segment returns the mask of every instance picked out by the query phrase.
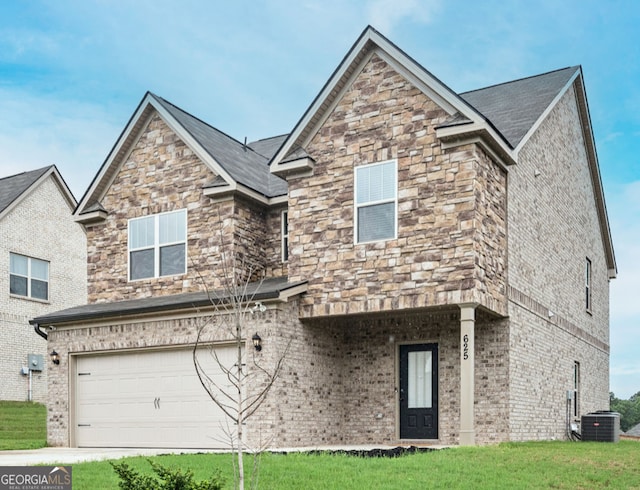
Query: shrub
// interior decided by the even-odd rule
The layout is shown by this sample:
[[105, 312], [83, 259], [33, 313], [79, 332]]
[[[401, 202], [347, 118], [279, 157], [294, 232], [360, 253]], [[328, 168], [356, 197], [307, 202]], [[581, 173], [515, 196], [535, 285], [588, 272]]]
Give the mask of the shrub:
[[123, 490], [221, 490], [224, 484], [224, 479], [218, 470], [209, 480], [194, 481], [193, 473], [190, 469], [184, 472], [180, 469], [172, 468], [168, 468], [151, 460], [147, 460], [151, 466], [153, 471], [158, 476], [142, 475], [124, 462], [120, 463], [110, 463], [114, 470], [120, 478], [119, 488]]

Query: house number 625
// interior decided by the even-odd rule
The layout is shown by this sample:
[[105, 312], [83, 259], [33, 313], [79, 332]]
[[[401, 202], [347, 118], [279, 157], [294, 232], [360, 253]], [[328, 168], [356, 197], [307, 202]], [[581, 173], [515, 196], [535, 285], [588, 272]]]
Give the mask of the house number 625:
[[468, 360], [469, 356], [469, 352], [468, 339], [469, 341], [468, 335], [465, 334], [463, 337], [463, 358], [464, 360]]

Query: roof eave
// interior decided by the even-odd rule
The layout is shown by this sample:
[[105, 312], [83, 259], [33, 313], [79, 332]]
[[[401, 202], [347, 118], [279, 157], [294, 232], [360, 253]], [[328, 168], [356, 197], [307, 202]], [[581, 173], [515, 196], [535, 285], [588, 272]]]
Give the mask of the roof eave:
[[297, 144], [309, 139], [308, 133], [313, 133], [320, 123], [324, 113], [328, 113], [349, 84], [348, 82], [359, 73], [357, 69], [365, 60], [375, 52], [394, 67], [399, 72], [429, 96], [446, 111], [451, 115], [459, 113], [475, 122], [485, 121], [483, 117], [452, 90], [376, 30], [369, 26], [364, 31], [348, 52], [282, 145], [271, 160], [270, 165], [277, 164], [285, 159], [290, 150]]
[[194, 153], [197, 157], [215, 173], [231, 185], [235, 185], [235, 181], [231, 176], [194, 138], [163, 106], [161, 102], [151, 93], [147, 92], [123, 131], [73, 214], [79, 217], [87, 207], [90, 202], [100, 201], [111, 184], [119, 167], [126, 159], [155, 110], [163, 120]]
[[[184, 301], [162, 305], [145, 305], [138, 307], [125, 308], [124, 310], [109, 312], [96, 311], [76, 314], [72, 313], [51, 314], [42, 316], [29, 320], [30, 324], [45, 327], [59, 327], [70, 326], [88, 321], [111, 320], [115, 319], [122, 320], [145, 317], [151, 317], [161, 313], [165, 316], [182, 312], [186, 310], [194, 310], [224, 308], [231, 296], [218, 296], [214, 294], [210, 295], [203, 294], [197, 299], [191, 298]], [[275, 303], [287, 303], [290, 298], [304, 294], [307, 290], [307, 281], [288, 283], [283, 287], [265, 291], [258, 291], [241, 299], [242, 303], [249, 304], [257, 301]]]
[[599, 168], [599, 164], [586, 93], [583, 80], [581, 67], [578, 74], [574, 79], [575, 89], [585, 144], [589, 165], [591, 180], [594, 191], [602, 239], [604, 245], [607, 262], [609, 278], [612, 279], [617, 276], [617, 266], [608, 215], [603, 185]]
[[440, 140], [444, 149], [448, 149], [465, 144], [477, 143], [484, 147], [494, 160], [506, 169], [507, 167], [517, 163], [513, 150], [504, 141], [501, 137], [498, 137], [490, 126], [476, 122], [472, 122], [465, 124], [460, 124], [436, 128], [436, 135]]
[[60, 191], [63, 197], [66, 201], [71, 211], [73, 211], [77, 203], [72, 193], [55, 165], [51, 165], [44, 173], [33, 182], [5, 208], [0, 213], [0, 221], [14, 209], [47, 179], [52, 176], [54, 182]]
[[102, 210], [95, 211], [74, 216], [74, 220], [79, 223], [85, 225], [92, 225], [97, 224], [102, 222], [107, 219], [108, 214], [106, 211]]
[[282, 178], [287, 179], [291, 177], [307, 176], [311, 175], [315, 166], [315, 161], [309, 157], [300, 158], [279, 162], [271, 166], [270, 172]]

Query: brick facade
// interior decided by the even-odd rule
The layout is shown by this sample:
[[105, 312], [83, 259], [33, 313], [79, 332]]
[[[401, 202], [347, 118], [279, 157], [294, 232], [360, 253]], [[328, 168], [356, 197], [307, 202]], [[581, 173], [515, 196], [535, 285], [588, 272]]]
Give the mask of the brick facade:
[[[459, 418], [459, 311], [411, 313], [394, 317], [364, 316], [353, 319], [324, 319], [301, 322], [297, 317], [299, 302], [292, 301], [272, 307], [251, 320], [246, 327], [260, 332], [264, 348], [260, 355], [261, 366], [269, 370], [284, 356], [284, 368], [264, 404], [248, 422], [249, 443], [256, 447], [268, 440], [270, 447], [294, 447], [329, 444], [400, 444], [396, 428], [397, 350], [400, 343], [438, 343], [439, 359], [440, 437], [438, 443], [453, 444], [457, 443]], [[132, 321], [78, 325], [71, 328], [61, 328], [50, 334], [49, 346], [61, 354], [61, 363], [50, 371], [51, 400], [49, 404], [49, 445], [67, 447], [71, 442], [69, 374], [75, 378], [73, 356], [110, 351], [190, 346], [195, 341], [197, 328], [212, 320], [208, 313], [191, 311], [176, 319]], [[507, 410], [508, 363], [505, 354], [508, 343], [507, 323], [481, 316], [477, 323], [477, 368], [476, 372], [478, 441], [484, 444], [508, 439]], [[222, 328], [209, 328], [205, 341], [229, 341]]]
[[[45, 371], [32, 373], [32, 400], [40, 402], [47, 401], [47, 372], [50, 365], [46, 341], [35, 334], [29, 320], [39, 315], [86, 303], [86, 238], [81, 226], [73, 221], [72, 210], [52, 177], [46, 179], [0, 221], [0, 292], [2, 308], [0, 312], [0, 338], [4, 353], [0, 358], [0, 371], [2, 378], [0, 385], [0, 400], [24, 401], [28, 399], [28, 376], [20, 374], [21, 368], [27, 366], [28, 353], [43, 355]], [[49, 261], [49, 301], [41, 301], [9, 295], [10, 252]]]
[[[104, 222], [88, 226], [89, 302], [103, 303], [202, 290], [201, 276], [211, 289], [223, 285], [222, 254], [236, 258], [236, 272], [251, 271], [253, 277], [287, 277], [291, 283], [307, 281], [306, 293], [271, 301], [268, 311], [251, 323], [264, 339], [260, 358], [270, 367], [286, 352], [284, 369], [263, 406], [248, 424], [250, 444], [289, 447], [331, 444], [399, 444], [399, 345], [429, 342], [438, 346], [438, 439], [428, 441], [456, 445], [465, 435], [461, 412], [474, 413], [473, 440], [478, 443], [566, 437], [567, 391], [573, 388], [573, 365], [580, 363], [579, 413], [608, 408], [608, 302], [607, 255], [600, 230], [576, 92], [570, 87], [514, 155], [515, 165], [506, 166], [480, 136], [443, 146], [436, 133], [453, 116], [388, 61], [374, 53], [363, 61], [302, 143], [314, 170], [289, 176], [288, 203], [263, 204], [237, 194], [219, 203], [202, 192], [215, 175], [156, 112], [146, 123], [100, 202], [109, 214]], [[63, 355], [61, 367], [51, 379], [50, 445], [73, 444], [70, 413], [74, 356], [91, 353], [188, 345], [193, 342], [200, 313], [184, 310], [169, 317], [159, 313], [132, 320], [105, 318], [94, 324], [71, 322], [51, 334], [50, 345]], [[188, 269], [186, 275], [130, 282], [127, 276], [127, 221], [132, 218], [183, 208], [188, 210]], [[365, 244], [354, 244], [354, 169], [360, 165], [396, 160], [398, 173], [397, 238]], [[475, 308], [473, 400], [467, 404], [462, 379], [470, 371], [463, 362], [461, 307], [467, 312]], [[282, 263], [281, 211], [289, 215], [289, 261]], [[585, 259], [592, 261], [592, 309], [585, 311]], [[210, 340], [225, 340], [217, 333]]]

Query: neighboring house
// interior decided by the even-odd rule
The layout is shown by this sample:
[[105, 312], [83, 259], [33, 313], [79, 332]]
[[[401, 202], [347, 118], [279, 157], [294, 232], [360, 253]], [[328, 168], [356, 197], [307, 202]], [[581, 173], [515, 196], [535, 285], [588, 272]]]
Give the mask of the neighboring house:
[[[290, 134], [244, 145], [155, 95], [146, 94], [78, 206], [74, 217], [87, 228], [90, 303], [34, 319], [37, 328], [57, 327], [49, 333], [49, 346], [61, 354], [61, 363], [52, 372], [50, 445], [84, 446], [217, 447], [224, 438], [219, 419], [194, 377], [190, 354], [197, 326], [211, 309], [201, 279], [212, 289], [223, 287], [222, 251], [259, 268], [267, 280], [251, 289], [267, 309], [251, 320], [250, 330], [262, 336], [263, 348], [256, 355], [268, 365], [290, 344], [283, 371], [262, 408], [248, 421], [249, 443], [268, 442], [272, 447], [417, 443], [467, 444], [565, 437], [568, 409], [572, 419], [609, 406], [609, 280], [617, 274], [581, 68], [573, 67], [457, 95], [374, 29], [367, 27]], [[228, 338], [222, 330], [209, 339], [222, 357], [229, 352]]]
[[640, 438], [640, 424], [637, 424], [624, 433], [624, 435], [632, 437]]
[[55, 166], [50, 166], [0, 179], [0, 343], [4, 351], [0, 359], [0, 400], [33, 401], [43, 402], [47, 401], [47, 372], [50, 366], [46, 340], [35, 335], [29, 320], [38, 315], [86, 303], [86, 238], [84, 230], [73, 218], [76, 201]]

